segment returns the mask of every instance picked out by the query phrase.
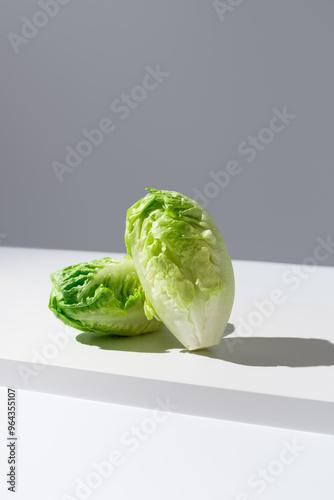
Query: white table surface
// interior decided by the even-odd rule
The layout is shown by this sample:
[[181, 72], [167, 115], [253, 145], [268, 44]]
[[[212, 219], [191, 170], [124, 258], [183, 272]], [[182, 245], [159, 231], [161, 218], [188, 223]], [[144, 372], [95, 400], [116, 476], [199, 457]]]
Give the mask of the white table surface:
[[[24, 391], [17, 391], [17, 431], [18, 473], [17, 492], [13, 494], [6, 491], [4, 476], [7, 472], [6, 427], [6, 403], [7, 391], [0, 387], [0, 498], [22, 500], [67, 500], [75, 498], [75, 485], [78, 478], [84, 481], [94, 471], [93, 462], [100, 463], [108, 458], [112, 451], [120, 451], [124, 459], [108, 479], [104, 479], [88, 498], [95, 500], [132, 500], [136, 499], [155, 500], [254, 500], [260, 498], [264, 500], [316, 500], [333, 498], [333, 472], [334, 438], [328, 436], [246, 425], [216, 420], [172, 414], [132, 452], [129, 446], [123, 443], [122, 435], [130, 430], [132, 426], [141, 426], [153, 414], [147, 410]], [[260, 485], [254, 486], [259, 480], [260, 469], [267, 469], [269, 475], [263, 491]], [[287, 444], [296, 444], [301, 450], [295, 458], [287, 452], [281, 455]], [[282, 467], [276, 464], [280, 457], [292, 462]], [[275, 478], [270, 471], [279, 472]]]
[[[188, 353], [167, 330], [134, 338], [106, 338], [81, 334], [73, 329], [69, 329], [53, 316], [47, 307], [50, 285], [49, 276], [51, 272], [74, 263], [98, 258], [107, 255], [94, 252], [84, 252], [6, 248], [0, 248], [0, 271], [1, 281], [0, 296], [1, 312], [0, 359], [14, 361], [17, 365], [22, 362], [32, 362], [37, 352], [42, 353], [46, 344], [50, 342], [50, 335], [65, 331], [70, 338], [66, 348], [59, 349], [54, 359], [48, 361], [48, 366], [67, 368], [89, 372], [127, 376], [141, 379], [188, 384], [193, 386], [215, 388], [333, 403], [334, 399], [334, 307], [334, 268], [318, 267], [312, 272], [304, 272], [297, 290], [293, 290], [292, 282], [283, 277], [302, 270], [292, 265], [235, 261], [236, 298], [230, 322], [236, 330], [217, 347], [197, 353]], [[285, 303], [276, 306], [272, 315], [264, 320], [261, 326], [254, 328], [251, 337], [245, 337], [240, 325], [240, 319], [246, 319], [251, 312], [255, 310], [254, 301], [268, 299], [274, 289], [279, 289], [286, 299]], [[242, 342], [233, 346], [233, 340], [236, 336]], [[34, 380], [42, 380], [45, 374], [41, 372]]]

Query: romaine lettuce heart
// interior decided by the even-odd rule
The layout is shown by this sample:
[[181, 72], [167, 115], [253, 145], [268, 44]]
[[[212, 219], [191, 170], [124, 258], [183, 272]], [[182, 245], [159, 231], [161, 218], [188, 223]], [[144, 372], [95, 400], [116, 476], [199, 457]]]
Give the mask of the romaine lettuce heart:
[[147, 319], [144, 310], [145, 293], [141, 285], [132, 260], [128, 255], [121, 260], [115, 260], [107, 257], [99, 260], [72, 265], [52, 274], [51, 279], [53, 286], [50, 296], [49, 307], [58, 318], [66, 324], [83, 331], [99, 333], [108, 335], [112, 334], [128, 336], [154, 331], [164, 325], [156, 319]]
[[145, 310], [148, 317], [160, 319], [188, 350], [194, 350], [219, 344], [230, 315], [234, 299], [234, 277], [232, 263], [222, 236], [209, 213], [196, 202], [177, 192], [163, 191], [149, 188], [150, 193], [128, 210], [127, 216], [125, 237], [128, 253], [132, 256], [138, 275], [146, 296]]

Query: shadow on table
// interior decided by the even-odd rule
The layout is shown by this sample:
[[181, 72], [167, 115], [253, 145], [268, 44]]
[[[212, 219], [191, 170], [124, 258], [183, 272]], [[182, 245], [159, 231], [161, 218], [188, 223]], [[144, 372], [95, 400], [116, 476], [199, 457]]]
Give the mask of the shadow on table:
[[[104, 350], [124, 351], [150, 353], [165, 353], [173, 349], [178, 349], [182, 352], [188, 352], [184, 347], [166, 327], [163, 328], [155, 332], [134, 336], [127, 337], [125, 336], [107, 336], [85, 332], [78, 335], [76, 339], [79, 343], [98, 347]], [[224, 332], [224, 336], [231, 334], [234, 330], [234, 326], [232, 324], [228, 324]], [[204, 349], [200, 352], [204, 355]]]
[[160, 330], [153, 332], [135, 336], [107, 336], [86, 332], [79, 334], [75, 339], [82, 344], [96, 346], [104, 350], [123, 351], [149, 353], [165, 353], [172, 349], [184, 349], [181, 343], [170, 332], [166, 327], [165, 327]]
[[334, 345], [327, 340], [311, 338], [257, 337], [250, 337], [246, 338], [238, 337], [231, 337], [229, 338], [223, 338], [220, 345], [212, 348], [196, 351], [192, 354], [210, 357], [237, 364], [249, 366], [270, 367], [283, 366], [294, 367], [330, 366], [334, 365]]
[[[229, 323], [226, 328], [222, 340], [218, 346], [190, 352], [192, 356], [203, 356], [240, 365], [266, 367], [274, 367], [278, 366], [295, 367], [330, 366], [334, 365], [334, 344], [326, 340], [313, 338], [255, 337], [228, 337], [234, 330], [234, 325]], [[151, 353], [167, 353], [175, 348], [182, 354], [188, 352], [180, 342], [164, 327], [159, 331], [131, 337], [113, 336], [106, 336], [85, 332], [78, 335], [75, 339], [82, 344], [98, 347], [105, 350]]]

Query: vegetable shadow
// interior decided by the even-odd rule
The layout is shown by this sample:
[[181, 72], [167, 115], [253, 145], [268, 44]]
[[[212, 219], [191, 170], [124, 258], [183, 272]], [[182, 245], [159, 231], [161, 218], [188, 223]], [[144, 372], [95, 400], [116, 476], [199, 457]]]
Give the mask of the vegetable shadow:
[[334, 366], [334, 344], [326, 340], [313, 338], [269, 337], [232, 337], [228, 338], [223, 338], [220, 344], [215, 347], [195, 351], [191, 354], [205, 356], [240, 365], [264, 367], [275, 367], [279, 366], [292, 367], [301, 367]]
[[[166, 327], [164, 327], [157, 331], [135, 336], [128, 336], [104, 335], [84, 332], [76, 336], [76, 340], [81, 344], [99, 347], [99, 348], [104, 350], [123, 351], [149, 353], [166, 353], [173, 349], [178, 349], [182, 352], [188, 352], [184, 347]], [[224, 336], [233, 333], [235, 327], [231, 324], [228, 324], [224, 332]], [[206, 355], [203, 349], [202, 351], [202, 355]]]
[[185, 349], [182, 345], [170, 332], [166, 327], [164, 327], [157, 331], [134, 336], [129, 336], [105, 335], [83, 332], [76, 337], [76, 340], [82, 344], [99, 347], [99, 348], [105, 350], [150, 353], [163, 353], [167, 352], [171, 349]]
[[79, 334], [75, 339], [82, 344], [95, 346], [105, 350], [151, 353], [167, 353], [175, 348], [181, 354], [186, 353], [196, 356], [203, 356], [223, 361], [246, 366], [271, 367], [283, 366], [288, 367], [301, 367], [334, 366], [334, 344], [326, 340], [313, 338], [269, 337], [228, 337], [234, 330], [234, 325], [229, 323], [226, 328], [222, 340], [218, 346], [189, 352], [184, 347], [171, 333], [166, 327], [154, 332], [131, 337], [113, 335], [107, 336], [85, 332]]

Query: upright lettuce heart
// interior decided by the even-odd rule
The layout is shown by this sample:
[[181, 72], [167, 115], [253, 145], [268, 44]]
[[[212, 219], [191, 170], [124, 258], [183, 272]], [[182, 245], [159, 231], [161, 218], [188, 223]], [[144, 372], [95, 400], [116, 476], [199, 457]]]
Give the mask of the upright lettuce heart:
[[144, 309], [145, 294], [141, 285], [132, 260], [128, 255], [121, 260], [114, 260], [108, 257], [67, 267], [52, 274], [51, 279], [53, 286], [50, 297], [49, 307], [57, 317], [65, 323], [80, 330], [105, 334], [128, 335], [136, 335], [157, 330], [162, 326], [161, 322], [155, 319], [147, 319]]
[[150, 188], [150, 193], [130, 208], [127, 215], [125, 239], [128, 251], [132, 257], [141, 283], [146, 295], [145, 309], [149, 318], [154, 317], [162, 321], [187, 349], [192, 350], [219, 344], [230, 315], [234, 299], [234, 276], [231, 260], [223, 239], [212, 218], [207, 211], [196, 202], [177, 192], [163, 191]]

